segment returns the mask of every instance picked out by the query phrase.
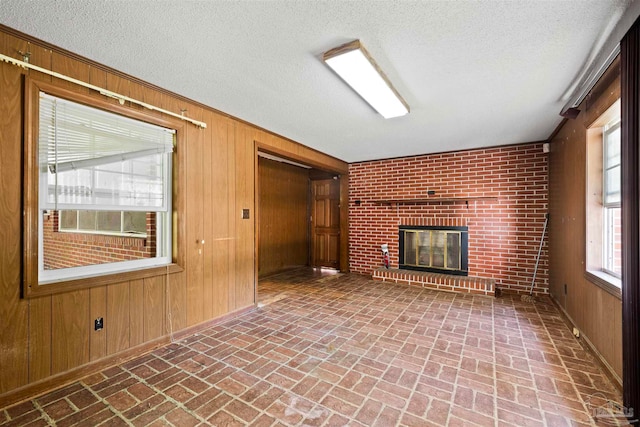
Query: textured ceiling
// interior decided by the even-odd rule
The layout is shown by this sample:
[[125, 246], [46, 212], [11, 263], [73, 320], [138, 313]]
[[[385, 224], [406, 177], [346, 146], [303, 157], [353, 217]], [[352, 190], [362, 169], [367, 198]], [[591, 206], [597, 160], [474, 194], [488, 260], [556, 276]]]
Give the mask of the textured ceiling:
[[[0, 0], [0, 23], [225, 112], [349, 162], [544, 140], [560, 122], [559, 113], [574, 83], [629, 4], [630, 0], [508, 1], [369, 1], [222, 1], [76, 0], [56, 1]], [[353, 39], [360, 39], [411, 107], [410, 115], [385, 121], [348, 87], [321, 61], [322, 52]]]

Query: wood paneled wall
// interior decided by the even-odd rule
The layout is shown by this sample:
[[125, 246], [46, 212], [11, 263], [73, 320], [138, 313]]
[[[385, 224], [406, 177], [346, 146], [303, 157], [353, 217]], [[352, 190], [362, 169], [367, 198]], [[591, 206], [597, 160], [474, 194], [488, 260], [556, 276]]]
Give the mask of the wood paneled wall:
[[550, 212], [549, 249], [550, 293], [575, 325], [600, 355], [603, 360], [619, 379], [622, 374], [622, 327], [621, 300], [585, 278], [586, 252], [586, 178], [587, 128], [620, 97], [619, 61], [616, 61], [580, 107], [581, 113], [576, 119], [567, 121], [551, 140], [549, 166], [549, 198]]
[[265, 275], [292, 267], [308, 265], [309, 251], [309, 229], [308, 214], [309, 192], [309, 173], [307, 169], [260, 157], [258, 162], [259, 192], [258, 200], [259, 206], [259, 252], [258, 256], [259, 276]]
[[[0, 26], [0, 53], [22, 59], [18, 51], [31, 52], [30, 63], [109, 89], [177, 113], [186, 109], [186, 115], [208, 123], [206, 130], [187, 124], [185, 137], [177, 148], [178, 156], [186, 156], [186, 167], [182, 168], [173, 192], [184, 194], [185, 206], [177, 206], [177, 230], [184, 238], [184, 271], [28, 299], [21, 298], [22, 218], [22, 190], [23, 88], [24, 76], [56, 83], [96, 97], [102, 96], [71, 84], [5, 63], [0, 63], [0, 242], [0, 406], [78, 377], [122, 357], [127, 357], [167, 341], [172, 333], [191, 330], [212, 320], [254, 304], [257, 275], [256, 260], [256, 188], [257, 146], [347, 175], [346, 163], [217, 111], [7, 28]], [[93, 331], [93, 319], [104, 317], [104, 330]], [[251, 219], [242, 219], [242, 209], [250, 209]]]

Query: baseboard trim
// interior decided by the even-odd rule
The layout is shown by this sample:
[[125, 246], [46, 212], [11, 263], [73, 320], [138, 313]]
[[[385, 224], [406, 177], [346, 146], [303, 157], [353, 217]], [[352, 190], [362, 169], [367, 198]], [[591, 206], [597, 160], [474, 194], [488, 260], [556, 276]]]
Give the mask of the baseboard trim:
[[61, 373], [54, 375], [0, 395], [0, 409], [28, 400], [35, 398], [54, 390], [68, 385], [90, 375], [101, 371], [115, 365], [121, 364], [138, 356], [145, 354], [170, 343], [169, 336], [164, 336], [128, 349], [121, 352]]
[[[0, 396], [0, 410], [37, 397], [68, 385], [88, 376], [146, 354], [172, 342], [171, 337], [167, 335], [147, 342], [107, 357], [46, 378], [10, 391]], [[178, 341], [235, 317], [243, 314], [256, 307], [252, 304], [221, 316], [181, 330], [173, 334], [173, 341]]]
[[577, 328], [580, 332], [580, 337], [578, 341], [586, 351], [590, 352], [605, 374], [618, 390], [622, 393], [623, 386], [622, 385], [622, 379], [618, 376], [613, 368], [601, 354], [590, 340], [577, 325], [566, 311], [554, 297], [550, 294], [550, 298], [553, 303], [558, 309], [561, 314], [561, 316], [569, 328]]

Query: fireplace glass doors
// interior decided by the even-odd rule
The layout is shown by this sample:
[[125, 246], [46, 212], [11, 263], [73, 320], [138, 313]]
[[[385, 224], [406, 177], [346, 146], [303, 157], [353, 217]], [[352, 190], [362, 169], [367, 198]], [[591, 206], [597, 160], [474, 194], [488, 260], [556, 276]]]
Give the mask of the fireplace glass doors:
[[447, 274], [468, 275], [468, 227], [420, 226], [401, 226], [399, 231], [400, 261], [400, 269], [420, 270]]

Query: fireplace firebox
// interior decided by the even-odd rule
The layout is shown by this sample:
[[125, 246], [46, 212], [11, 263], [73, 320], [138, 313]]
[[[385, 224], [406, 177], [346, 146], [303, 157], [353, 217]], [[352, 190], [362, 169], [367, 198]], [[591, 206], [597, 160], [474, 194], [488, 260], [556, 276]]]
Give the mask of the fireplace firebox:
[[468, 227], [458, 226], [399, 226], [399, 268], [405, 269], [434, 272], [446, 274], [468, 276]]

